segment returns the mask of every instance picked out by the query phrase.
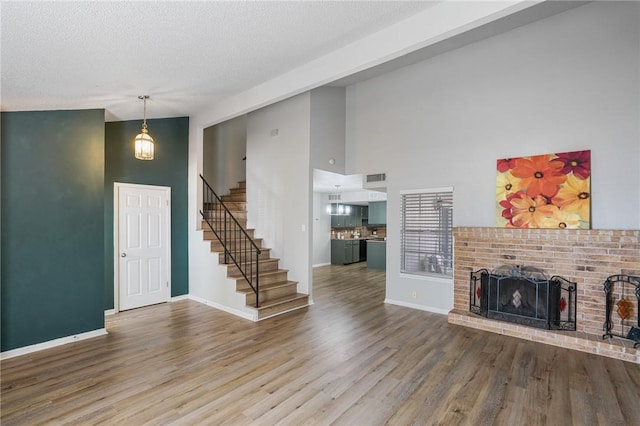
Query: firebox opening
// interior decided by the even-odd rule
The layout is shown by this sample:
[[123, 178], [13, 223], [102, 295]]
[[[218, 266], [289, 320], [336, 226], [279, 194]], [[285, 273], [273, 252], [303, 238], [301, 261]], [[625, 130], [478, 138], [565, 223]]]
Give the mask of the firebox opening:
[[558, 276], [548, 279], [541, 269], [530, 267], [503, 265], [490, 272], [484, 269], [471, 273], [470, 292], [470, 311], [488, 318], [545, 329], [564, 330], [576, 330], [576, 284]]

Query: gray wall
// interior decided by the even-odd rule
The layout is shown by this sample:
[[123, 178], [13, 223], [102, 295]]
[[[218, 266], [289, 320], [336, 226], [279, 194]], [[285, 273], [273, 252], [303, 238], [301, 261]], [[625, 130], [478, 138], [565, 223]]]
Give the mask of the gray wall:
[[205, 129], [203, 137], [203, 175], [207, 181], [220, 196], [229, 193], [229, 189], [237, 187], [239, 182], [246, 180], [246, 163], [243, 159], [246, 155], [246, 117], [244, 115]]
[[[272, 249], [272, 256], [281, 259], [280, 268], [289, 269], [289, 279], [299, 282], [298, 288], [300, 293], [308, 293], [310, 288], [311, 266], [311, 244], [310, 231], [312, 199], [311, 171], [309, 162], [310, 106], [310, 93], [305, 93], [250, 113], [247, 118], [247, 177], [248, 227], [256, 229], [256, 236], [264, 238], [265, 246]], [[274, 129], [278, 130], [277, 136], [271, 136]]]
[[[638, 229], [640, 225], [640, 168], [638, 164], [640, 157], [640, 3], [595, 2], [458, 49], [347, 88], [347, 118], [346, 173], [388, 172], [388, 206], [387, 299], [446, 313], [452, 306], [452, 283], [448, 281], [407, 279], [399, 275], [399, 190], [448, 186], [454, 186], [454, 225], [459, 226], [494, 226], [496, 160], [500, 158], [589, 149], [592, 156], [592, 227], [602, 229]], [[409, 297], [414, 290], [418, 299]]]
[[[343, 174], [345, 169], [345, 126], [346, 90], [342, 87], [323, 87], [310, 92], [311, 96], [310, 125], [310, 159], [312, 168]], [[332, 158], [335, 164], [329, 163]]]

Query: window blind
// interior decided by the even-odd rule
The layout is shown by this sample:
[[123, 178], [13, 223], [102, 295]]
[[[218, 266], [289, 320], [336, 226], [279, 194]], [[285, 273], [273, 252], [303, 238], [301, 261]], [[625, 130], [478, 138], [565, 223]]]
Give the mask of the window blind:
[[453, 188], [437, 188], [439, 189], [401, 192], [401, 272], [410, 274], [425, 275], [436, 275], [452, 277], [453, 258], [452, 254], [453, 248], [452, 223], [453, 213]]

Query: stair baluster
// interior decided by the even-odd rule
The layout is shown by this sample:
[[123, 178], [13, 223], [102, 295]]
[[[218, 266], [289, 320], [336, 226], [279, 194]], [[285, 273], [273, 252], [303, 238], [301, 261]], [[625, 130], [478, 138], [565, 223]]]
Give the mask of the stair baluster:
[[202, 175], [200, 175], [203, 185], [203, 207], [200, 211], [202, 218], [223, 246], [225, 263], [228, 264], [230, 260], [234, 263], [255, 294], [255, 307], [259, 308], [259, 261], [261, 250], [221, 200]]

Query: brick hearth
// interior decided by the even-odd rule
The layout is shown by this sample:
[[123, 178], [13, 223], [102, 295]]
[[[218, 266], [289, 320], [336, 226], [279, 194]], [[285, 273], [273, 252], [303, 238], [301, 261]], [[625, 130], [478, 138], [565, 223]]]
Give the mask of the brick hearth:
[[[454, 308], [448, 315], [449, 323], [456, 324], [610, 357], [640, 364], [640, 348], [634, 349], [631, 341], [620, 338], [602, 339], [605, 316], [605, 296], [603, 285], [608, 276], [619, 274], [640, 276], [640, 230], [565, 230], [456, 227], [454, 231]], [[502, 265], [519, 265], [540, 268], [549, 276], [558, 275], [577, 283], [577, 327], [575, 332], [543, 330], [484, 318], [469, 312], [469, 286], [470, 272], [483, 268], [492, 269]]]

